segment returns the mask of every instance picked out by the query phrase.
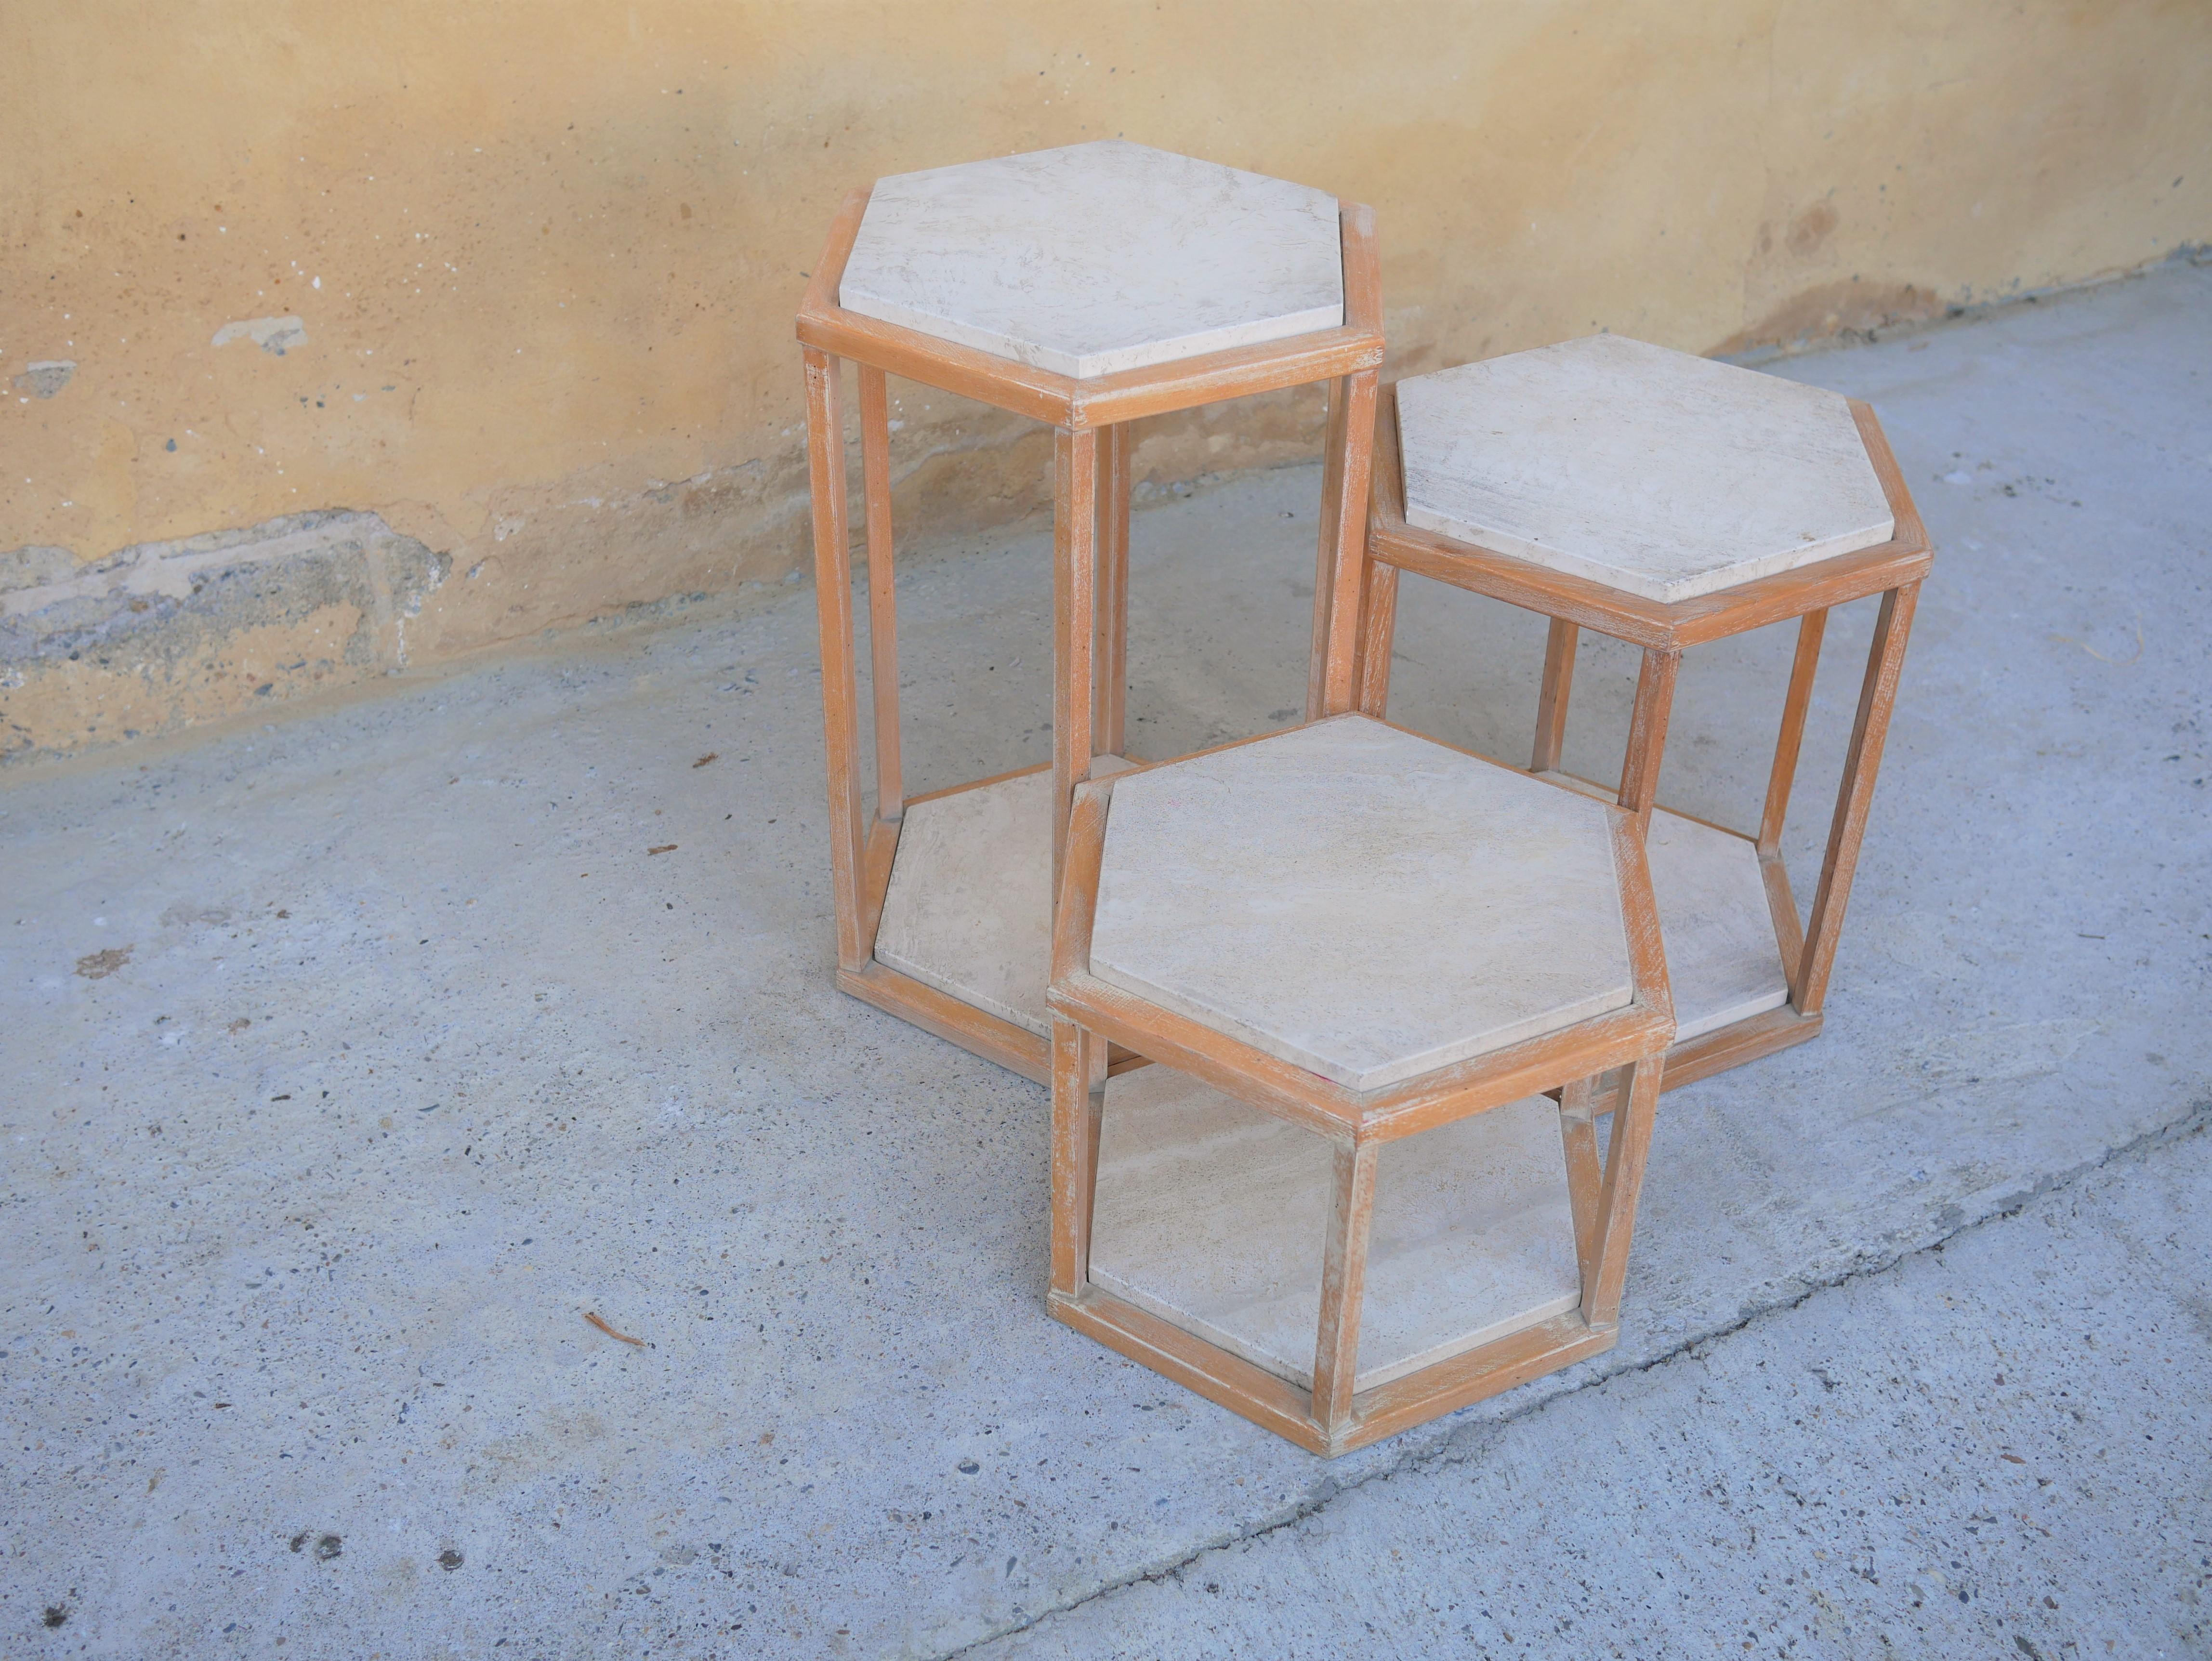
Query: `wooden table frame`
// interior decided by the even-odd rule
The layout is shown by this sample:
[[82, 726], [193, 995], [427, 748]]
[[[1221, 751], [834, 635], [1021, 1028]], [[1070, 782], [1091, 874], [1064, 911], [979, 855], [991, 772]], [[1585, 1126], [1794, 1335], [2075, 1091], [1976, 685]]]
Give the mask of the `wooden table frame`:
[[[1093, 977], [1088, 970], [1105, 829], [1115, 778], [1083, 783], [1076, 791], [1054, 927], [1052, 985], [1052, 1233], [1048, 1309], [1056, 1318], [1249, 1420], [1326, 1457], [1360, 1447], [1613, 1347], [1636, 1208], [1674, 1019], [1642, 837], [1632, 814], [1613, 807], [1613, 847], [1631, 960], [1633, 1001], [1626, 1007], [1376, 1091], [1357, 1092]], [[1310, 1392], [1090, 1282], [1090, 1243], [1109, 1048], [1173, 1067], [1261, 1110], [1324, 1136], [1334, 1149], [1333, 1192]], [[1377, 1157], [1383, 1143], [1541, 1093], [1559, 1094], [1582, 1293], [1580, 1307], [1355, 1395], [1359, 1326]], [[1622, 1101], [1602, 1167], [1597, 1159], [1594, 1108], [1600, 1077], [1619, 1070]]]
[[[842, 989], [1043, 1084], [1050, 1078], [1049, 1041], [877, 962], [873, 949], [906, 804], [901, 770], [886, 374], [895, 374], [1054, 425], [1054, 888], [1058, 894], [1070, 794], [1101, 756], [1119, 756], [1125, 745], [1131, 423], [1146, 417], [1316, 381], [1328, 383], [1328, 407], [1307, 718], [1352, 709], [1374, 414], [1382, 350], [1379, 269], [1371, 210], [1340, 202], [1345, 321], [1339, 327], [1080, 380], [844, 310], [836, 297], [871, 191], [864, 186], [845, 198], [797, 315], [806, 382], [808, 448], [826, 739], [838, 983]], [[860, 742], [841, 359], [858, 366], [877, 800], [873, 823], [866, 822]]]
[[[1759, 830], [1754, 835], [1714, 824], [1754, 844], [1789, 989], [1787, 1004], [1688, 1039], [1668, 1055], [1664, 1080], [1671, 1089], [1816, 1037], [1892, 713], [1920, 585], [1933, 562], [1923, 523], [1873, 410], [1857, 399], [1848, 405], [1894, 517], [1889, 541], [1686, 601], [1658, 602], [1407, 523], [1395, 386], [1380, 399], [1360, 652], [1358, 709], [1379, 718], [1387, 710], [1399, 571], [1412, 571], [1550, 618], [1530, 772], [1568, 781], [1559, 765], [1578, 630], [1586, 627], [1641, 648], [1643, 657], [1617, 802], [1647, 828], [1654, 805], [1680, 661], [1683, 649], [1794, 617], [1800, 626]], [[1829, 609], [1875, 593], [1881, 601], [1808, 926], [1802, 926], [1779, 847]], [[1621, 1098], [1618, 1080], [1600, 1092], [1601, 1114]], [[1574, 778], [1573, 784], [1612, 795], [1605, 787]]]

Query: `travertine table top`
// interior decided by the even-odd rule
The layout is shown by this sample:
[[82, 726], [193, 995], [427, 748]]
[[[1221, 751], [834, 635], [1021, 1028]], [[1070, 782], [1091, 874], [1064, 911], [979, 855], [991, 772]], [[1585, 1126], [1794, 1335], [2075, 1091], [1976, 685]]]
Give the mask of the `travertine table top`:
[[1363, 716], [1349, 715], [1125, 777], [1115, 785], [1105, 831], [1090, 969], [1097, 977], [1355, 1090], [1372, 1090], [1629, 1004], [1633, 989], [1607, 806], [1586, 797]]
[[1337, 326], [1344, 320], [1338, 204], [1327, 192], [1121, 140], [1108, 140], [884, 178], [876, 182], [842, 277], [838, 303], [851, 311], [1073, 377], [1091, 377]]
[[1680, 601], [1889, 539], [1893, 518], [1846, 402], [1839, 394], [1617, 336], [1597, 335], [1406, 380], [1396, 386], [1408, 523], [1662, 602]]

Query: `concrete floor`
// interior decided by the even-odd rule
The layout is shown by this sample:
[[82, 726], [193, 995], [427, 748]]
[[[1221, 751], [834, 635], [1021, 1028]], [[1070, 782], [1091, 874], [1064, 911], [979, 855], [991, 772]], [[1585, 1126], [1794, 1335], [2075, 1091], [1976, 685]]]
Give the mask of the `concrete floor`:
[[[10, 776], [0, 800], [0, 1392], [6, 1404], [0, 1652], [45, 1656], [1711, 1654], [2184, 1655], [2212, 1649], [2212, 1069], [2207, 506], [2212, 506], [2212, 271], [2189, 268], [1783, 370], [1875, 401], [1938, 543], [1822, 1039], [1664, 1098], [1618, 1349], [1577, 1370], [1326, 1465], [1113, 1356], [1044, 1316], [1045, 1104], [1042, 1091], [832, 991], [811, 595], [744, 617], [585, 639], [270, 727]], [[1304, 468], [1215, 487], [1138, 516], [1133, 749], [1161, 755], [1290, 720], [1300, 697], [1316, 473]], [[1046, 755], [1047, 566], [1039, 542], [916, 562], [902, 590], [914, 788], [1005, 770]], [[1406, 607], [1395, 716], [1496, 754], [1525, 749], [1542, 624], [1432, 588]], [[1743, 823], [1760, 786], [1789, 634], [1771, 630], [1692, 658], [1662, 798]], [[1862, 606], [1832, 626], [1790, 858], [1814, 869], [1869, 621]], [[1632, 677], [1625, 654], [1593, 643], [1577, 676], [1571, 766], [1614, 769]]]

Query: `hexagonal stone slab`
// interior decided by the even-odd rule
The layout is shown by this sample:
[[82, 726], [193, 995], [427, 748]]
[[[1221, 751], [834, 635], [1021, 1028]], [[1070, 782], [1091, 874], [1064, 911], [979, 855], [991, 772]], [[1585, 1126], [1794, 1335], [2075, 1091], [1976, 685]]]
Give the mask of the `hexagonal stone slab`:
[[1090, 968], [1097, 977], [1356, 1091], [1373, 1090], [1628, 1005], [1633, 989], [1607, 807], [1586, 797], [1363, 716], [1347, 715], [1127, 776], [1117, 784], [1107, 818]]
[[1662, 603], [1680, 601], [1890, 539], [1894, 521], [1845, 399], [1836, 393], [1616, 336], [1599, 335], [1406, 380], [1397, 388], [1407, 522]]
[[[1333, 1164], [1326, 1141], [1158, 1063], [1109, 1078], [1105, 1089], [1091, 1251], [1091, 1282], [1303, 1388], [1310, 1388]], [[1537, 1096], [1385, 1145], [1379, 1156], [1354, 1389], [1370, 1389], [1578, 1306], [1579, 1274], [1557, 1106]]]
[[1073, 377], [1091, 377], [1340, 326], [1344, 302], [1337, 201], [1326, 192], [1121, 140], [1109, 140], [885, 178], [876, 182], [842, 279], [839, 303], [848, 310]]

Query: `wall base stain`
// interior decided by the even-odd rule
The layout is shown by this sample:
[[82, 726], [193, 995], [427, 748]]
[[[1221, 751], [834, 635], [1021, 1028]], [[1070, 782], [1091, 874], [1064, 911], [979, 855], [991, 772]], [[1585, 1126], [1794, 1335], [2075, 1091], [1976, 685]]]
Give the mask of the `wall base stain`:
[[249, 529], [128, 548], [94, 567], [58, 575], [49, 550], [21, 550], [1, 565], [0, 619], [0, 766], [32, 756], [158, 734], [309, 692], [336, 689], [407, 665], [409, 624], [446, 580], [451, 562], [368, 513], [333, 510], [286, 516]]
[[1931, 290], [1909, 283], [1875, 284], [1853, 280], [1819, 284], [1801, 292], [1711, 350], [1710, 356], [1733, 356], [1767, 349], [1787, 349], [1839, 338], [1869, 338], [1881, 330], [1933, 320], [1952, 309]]

